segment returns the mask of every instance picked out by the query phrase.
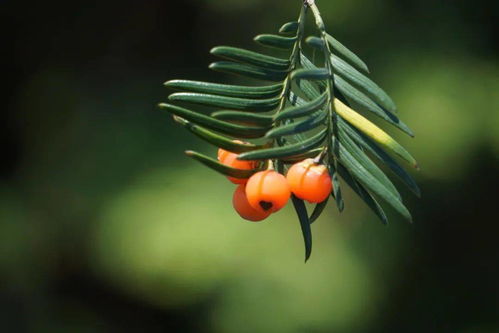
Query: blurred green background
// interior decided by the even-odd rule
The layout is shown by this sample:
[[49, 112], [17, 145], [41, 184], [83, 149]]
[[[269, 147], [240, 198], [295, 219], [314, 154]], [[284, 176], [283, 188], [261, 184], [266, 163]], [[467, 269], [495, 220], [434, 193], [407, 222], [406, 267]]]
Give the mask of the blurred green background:
[[220, 81], [226, 77], [209, 71], [206, 66], [214, 59], [207, 53], [213, 45], [230, 45], [253, 48], [252, 36], [276, 31], [282, 23], [297, 18], [301, 1], [280, 0], [80, 1], [64, 2], [0, 1], [4, 71], [1, 174], [0, 185], [0, 329], [5, 332], [390, 332], [499, 332], [499, 264], [497, 203], [499, 180], [499, 76], [497, 20], [498, 1], [378, 0], [317, 0], [330, 32], [350, 47], [370, 65], [373, 79], [390, 93], [399, 106], [401, 118], [415, 130], [415, 140], [391, 131], [419, 160], [422, 170], [415, 173], [424, 195], [419, 201], [403, 189], [403, 196], [414, 215], [415, 224], [407, 224], [390, 211], [391, 224], [385, 228], [350, 191], [346, 193], [346, 210], [340, 216], [332, 204], [314, 227], [314, 251], [310, 262], [303, 264], [303, 244], [297, 217], [290, 206], [261, 224], [243, 222], [231, 208], [232, 183], [182, 155], [187, 148], [214, 154], [216, 150], [190, 135], [154, 107], [170, 93], [161, 86], [166, 79], [181, 78]]

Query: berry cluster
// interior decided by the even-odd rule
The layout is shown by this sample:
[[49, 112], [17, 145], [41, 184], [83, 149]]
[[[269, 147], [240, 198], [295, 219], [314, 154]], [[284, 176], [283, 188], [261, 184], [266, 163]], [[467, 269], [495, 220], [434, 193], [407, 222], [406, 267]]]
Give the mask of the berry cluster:
[[[286, 177], [270, 168], [268, 170], [257, 172], [250, 177], [245, 179], [228, 177], [231, 182], [238, 185], [233, 196], [233, 206], [237, 213], [243, 218], [250, 221], [261, 221], [267, 218], [271, 214], [276, 212], [283, 208], [287, 203], [292, 193], [297, 197], [312, 203], [320, 203], [327, 199], [332, 190], [332, 182], [327, 167], [316, 162], [312, 159], [306, 159], [293, 165], [287, 172]], [[233, 168], [248, 170], [254, 169], [258, 166], [258, 161], [244, 161], [238, 160], [238, 154], [227, 151], [223, 149], [218, 149], [218, 160], [223, 164]]]

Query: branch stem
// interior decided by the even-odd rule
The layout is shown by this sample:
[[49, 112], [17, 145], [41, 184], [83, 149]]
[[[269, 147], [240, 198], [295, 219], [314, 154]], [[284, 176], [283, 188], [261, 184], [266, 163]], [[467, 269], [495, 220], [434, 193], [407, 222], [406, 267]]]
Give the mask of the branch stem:
[[[301, 49], [301, 41], [303, 37], [306, 14], [308, 7], [306, 4], [302, 6], [300, 14], [298, 21], [299, 25], [297, 32], [297, 39], [294, 45], [290, 58], [290, 67], [287, 75], [285, 79], [284, 84], [282, 91], [280, 95], [280, 102], [276, 114], [279, 114], [285, 108], [289, 94], [291, 90], [292, 85], [291, 74], [296, 67], [298, 62], [299, 62]], [[283, 169], [284, 167], [280, 160], [276, 160], [276, 166], [279, 172], [283, 173]], [[281, 137], [275, 140], [275, 141], [278, 146], [284, 146], [284, 141]], [[279, 123], [275, 124], [278, 125]]]
[[339, 150], [338, 121], [338, 116], [334, 104], [335, 95], [334, 90], [334, 69], [331, 58], [332, 52], [327, 38], [327, 34], [325, 25], [319, 10], [314, 0], [310, 0], [311, 4], [309, 5], [314, 15], [317, 27], [320, 32], [324, 47], [323, 46], [325, 61], [325, 65], [329, 74], [329, 79], [327, 80], [328, 100], [327, 135], [326, 152], [328, 161], [327, 166], [333, 179], [336, 203], [340, 211], [342, 210], [343, 204], [341, 197], [337, 171], [338, 169], [338, 160], [340, 156]]

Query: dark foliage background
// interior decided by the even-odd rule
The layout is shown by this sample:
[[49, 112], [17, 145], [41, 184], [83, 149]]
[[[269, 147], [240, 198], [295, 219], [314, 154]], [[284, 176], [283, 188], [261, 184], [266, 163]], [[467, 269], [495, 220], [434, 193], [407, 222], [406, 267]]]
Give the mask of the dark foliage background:
[[224, 0], [85, 2], [0, 1], [3, 64], [2, 157], [0, 180], [0, 326], [4, 332], [359, 332], [499, 332], [499, 230], [496, 208], [499, 167], [499, 76], [497, 20], [498, 1], [362, 0], [317, 1], [332, 34], [348, 45], [370, 64], [374, 78], [397, 100], [402, 117], [417, 132], [415, 141], [393, 132], [413, 152], [423, 169], [416, 175], [424, 193], [421, 201], [403, 193], [415, 217], [415, 225], [408, 225], [392, 214], [392, 225], [383, 228], [355, 197], [347, 194], [347, 210], [340, 216], [332, 206], [314, 227], [314, 253], [310, 262], [304, 265], [299, 227], [291, 207], [263, 225], [243, 223], [232, 211], [230, 202], [232, 187], [223, 178], [185, 158], [182, 151], [193, 147], [213, 153], [213, 149], [191, 136], [154, 107], [167, 96], [161, 82], [174, 78], [217, 80], [225, 77], [208, 72], [209, 50], [214, 45], [252, 46], [251, 38], [258, 33], [271, 32], [298, 15], [300, 1]]

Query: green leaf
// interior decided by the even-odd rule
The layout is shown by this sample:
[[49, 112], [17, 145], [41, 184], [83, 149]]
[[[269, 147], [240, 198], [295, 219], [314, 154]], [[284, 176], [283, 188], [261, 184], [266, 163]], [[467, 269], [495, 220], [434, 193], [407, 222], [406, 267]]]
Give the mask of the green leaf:
[[326, 34], [326, 38], [328, 42], [333, 49], [335, 51], [345, 60], [358, 69], [365, 72], [365, 73], [369, 73], [369, 70], [366, 64], [354, 53], [347, 48], [341, 43], [329, 34]]
[[[289, 101], [292, 106], [302, 106], [308, 103], [307, 101], [301, 98], [294, 93], [290, 92], [288, 97]], [[286, 138], [291, 142], [298, 142], [305, 141], [306, 137], [302, 134], [301, 133], [297, 133], [291, 137]], [[293, 119], [288, 119], [283, 121], [286, 123], [294, 123]]]
[[311, 225], [313, 223], [320, 217], [324, 210], [327, 205], [329, 199], [329, 195], [323, 202], [316, 204], [316, 205], [309, 219]]
[[258, 43], [264, 46], [281, 49], [291, 49], [294, 45], [297, 40], [297, 37], [285, 37], [277, 35], [269, 34], [262, 34], [255, 37], [254, 40]]
[[327, 116], [327, 112], [321, 111], [315, 111], [317, 112], [303, 120], [298, 121], [288, 124], [275, 127], [268, 132], [264, 135], [268, 138], [276, 138], [284, 136], [289, 135], [305, 132], [313, 129], [323, 124]]
[[341, 186], [339, 179], [338, 174], [334, 166], [334, 161], [330, 164], [329, 168], [329, 172], [332, 180], [333, 188], [333, 190], [331, 194], [335, 200], [338, 209], [340, 213], [344, 210], [344, 202], [342, 197]]
[[378, 167], [350, 138], [344, 131], [340, 129], [339, 133], [340, 149], [340, 155], [341, 157], [342, 148], [348, 151], [366, 170], [368, 172], [378, 180], [388, 190], [392, 192], [394, 196], [401, 200], [401, 196], [393, 184], [383, 172]]
[[169, 96], [169, 100], [176, 101], [187, 102], [212, 107], [224, 108], [247, 111], [258, 112], [267, 112], [276, 108], [279, 104], [281, 98], [263, 99], [247, 99], [214, 95], [195, 93], [174, 93]]
[[[320, 86], [320, 88], [326, 88], [327, 85], [325, 81], [314, 81], [314, 84], [307, 81], [303, 81], [301, 82], [297, 82], [297, 84], [304, 93], [308, 98], [313, 99], [320, 95], [320, 89], [316, 85]], [[300, 63], [302, 64], [303, 68], [313, 70], [319, 68], [313, 64], [311, 60], [309, 60], [301, 51], [300, 56]]]
[[280, 71], [276, 71], [259, 67], [248, 65], [241, 64], [233, 62], [225, 61], [221, 61], [213, 63], [209, 66], [210, 69], [221, 72], [238, 75], [255, 79], [278, 82], [282, 81], [287, 77], [287, 72]]
[[279, 71], [286, 71], [290, 66], [290, 61], [287, 59], [283, 59], [266, 55], [259, 53], [240, 48], [225, 46], [214, 47], [210, 52], [211, 54], [230, 60], [234, 61], [271, 69]]
[[280, 30], [279, 28], [279, 33], [284, 34], [296, 34], [298, 30], [299, 26], [299, 22], [295, 21], [291, 21], [293, 22], [288, 22], [281, 26]]
[[[317, 67], [303, 52], [300, 52], [300, 62], [304, 69], [318, 69], [321, 67]], [[319, 81], [317, 83], [324, 87], [327, 85], [325, 81]]]
[[164, 103], [159, 104], [160, 109], [166, 110], [171, 113], [194, 123], [225, 134], [241, 138], [256, 138], [263, 137], [264, 135], [270, 128], [266, 127], [244, 126], [222, 121], [213, 118], [190, 110], [173, 105]]
[[317, 69], [318, 67], [302, 52], [300, 52], [300, 64], [306, 69]]
[[311, 226], [308, 217], [308, 215], [305, 204], [302, 200], [293, 195], [292, 194], [291, 198], [296, 212], [299, 218], [300, 223], [303, 237], [305, 246], [305, 263], [309, 259], [312, 251], [312, 237]]
[[322, 50], [324, 49], [324, 43], [322, 39], [314, 36], [308, 36], [305, 41], [309, 46]]
[[296, 155], [289, 156], [281, 158], [281, 162], [282, 161], [287, 164], [293, 164], [297, 162], [300, 162], [308, 158], [314, 158], [318, 156], [324, 148], [316, 148], [306, 152]]
[[333, 71], [340, 76], [367, 95], [377, 103], [392, 113], [396, 113], [396, 107], [393, 101], [378, 85], [355, 69], [350, 65], [335, 55], [332, 55], [331, 59], [333, 67]]
[[273, 123], [273, 117], [270, 115], [263, 115], [249, 112], [233, 111], [228, 110], [228, 111], [223, 110], [221, 111], [212, 112], [211, 116], [217, 119], [240, 123], [246, 125], [253, 125], [267, 127], [271, 127]]
[[388, 220], [382, 208], [371, 194], [356, 180], [352, 176], [344, 166], [338, 164], [338, 170], [340, 175], [343, 179], [352, 189], [367, 205], [381, 220], [384, 224], [388, 224]]
[[330, 76], [329, 71], [325, 68], [318, 68], [316, 69], [300, 69], [294, 70], [291, 74], [291, 79], [294, 80], [325, 80], [330, 78]]
[[257, 172], [261, 171], [261, 169], [255, 169], [249, 170], [239, 169], [233, 168], [223, 164], [212, 158], [196, 152], [192, 151], [185, 151], [186, 155], [196, 160], [214, 170], [226, 176], [242, 179], [245, 179], [250, 177]]
[[339, 162], [363, 185], [381, 197], [406, 219], [412, 222], [412, 218], [408, 210], [398, 198], [382, 184], [369, 172], [365, 169], [359, 161], [352, 156], [349, 152], [344, 149], [342, 149], [340, 153]]
[[341, 116], [345, 120], [373, 140], [398, 155], [416, 168], [418, 168], [418, 164], [412, 155], [402, 146], [384, 131], [373, 123], [343, 103], [339, 99], [335, 98], [334, 101], [334, 109], [337, 115]]
[[[303, 105], [307, 103], [305, 100], [297, 96], [293, 91], [289, 91], [288, 94], [287, 98], [291, 106], [294, 106], [292, 107]], [[300, 133], [298, 133], [291, 137], [287, 138], [288, 142], [297, 142], [306, 140], [306, 136]], [[285, 124], [292, 123], [295, 121], [292, 119], [287, 119], [282, 121]], [[282, 138], [278, 140], [285, 140]]]
[[258, 98], [262, 99], [275, 97], [280, 95], [283, 89], [283, 83], [266, 86], [245, 86], [221, 84], [186, 80], [172, 80], [164, 83], [166, 87], [194, 92], [212, 94], [232, 97], [245, 98]]
[[408, 172], [402, 167], [387, 153], [372, 141], [372, 140], [340, 118], [339, 119], [339, 127], [353, 139], [354, 141], [372, 154], [382, 162], [389, 167], [392, 172], [399, 177], [399, 178], [416, 196], [420, 197], [421, 193], [419, 188], [416, 182]]
[[250, 152], [241, 154], [238, 158], [240, 160], [257, 160], [274, 159], [287, 157], [300, 154], [308, 151], [319, 146], [324, 140], [326, 136], [327, 130], [323, 130], [315, 135], [303, 141], [284, 146], [277, 147]]
[[293, 106], [300, 106], [306, 104], [307, 102], [292, 91], [289, 91], [288, 98], [289, 103]]
[[174, 116], [176, 121], [183, 125], [187, 129], [194, 134], [207, 142], [225, 150], [236, 153], [240, 153], [250, 151], [266, 148], [269, 146], [267, 145], [257, 145], [250, 143], [241, 143], [235, 142], [233, 138], [226, 137], [221, 135], [217, 133], [192, 123], [180, 117]]
[[367, 96], [351, 85], [339, 76], [335, 75], [334, 80], [335, 86], [346, 100], [347, 104], [353, 103], [360, 107], [364, 109], [372, 112], [381, 118], [393, 125], [397, 127], [404, 132], [410, 136], [414, 137], [412, 130], [395, 115], [380, 106], [373, 101]]
[[304, 96], [310, 100], [312, 100], [317, 98], [321, 95], [321, 91], [319, 89], [316, 84], [321, 84], [319, 83], [323, 81], [315, 81], [313, 82], [305, 80], [296, 80], [295, 83], [298, 88], [301, 92], [303, 92]]
[[328, 97], [328, 93], [324, 92], [322, 95], [304, 105], [286, 108], [275, 116], [275, 120], [277, 121], [285, 119], [294, 118], [305, 116], [307, 116], [316, 111], [320, 109], [326, 104]]

